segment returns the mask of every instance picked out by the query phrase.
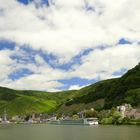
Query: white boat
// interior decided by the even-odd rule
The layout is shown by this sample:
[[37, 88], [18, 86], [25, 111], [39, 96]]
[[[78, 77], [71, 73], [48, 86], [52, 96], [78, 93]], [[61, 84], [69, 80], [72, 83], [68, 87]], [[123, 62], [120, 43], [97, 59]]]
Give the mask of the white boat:
[[98, 124], [98, 119], [96, 118], [85, 118], [84, 120], [84, 124], [87, 125], [98, 125], [99, 123]]
[[65, 125], [98, 125], [98, 119], [96, 118], [82, 118], [84, 119], [79, 119], [75, 120], [71, 119], [67, 119], [65, 120], [66, 119], [60, 120], [50, 121], [51, 124]]

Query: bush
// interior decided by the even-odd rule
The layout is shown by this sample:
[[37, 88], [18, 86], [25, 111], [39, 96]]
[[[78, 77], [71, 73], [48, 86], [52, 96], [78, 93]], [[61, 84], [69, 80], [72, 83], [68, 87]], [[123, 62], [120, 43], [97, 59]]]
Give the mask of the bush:
[[105, 118], [104, 117], [101, 121], [101, 124], [122, 124], [123, 120], [121, 113], [117, 111], [111, 111], [111, 113], [107, 115], [109, 116]]
[[123, 122], [121, 123], [126, 124], [130, 124], [131, 120], [129, 117], [125, 117], [124, 119], [123, 117]]
[[112, 124], [113, 122], [113, 117], [110, 116], [109, 118], [104, 118], [101, 120], [101, 124], [105, 125], [108, 124]]
[[76, 114], [72, 116], [72, 119], [76, 120], [79, 119], [79, 116]]
[[123, 120], [121, 113], [117, 111], [116, 111], [112, 114], [113, 120], [113, 124], [122, 124]]
[[96, 111], [89, 110], [87, 111], [86, 111], [85, 115], [87, 118], [92, 117], [97, 117], [97, 115], [98, 115]]

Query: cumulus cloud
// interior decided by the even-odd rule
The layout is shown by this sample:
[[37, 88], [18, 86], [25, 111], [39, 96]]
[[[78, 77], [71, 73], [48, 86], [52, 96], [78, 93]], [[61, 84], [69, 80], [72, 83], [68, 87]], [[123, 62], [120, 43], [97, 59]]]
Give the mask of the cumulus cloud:
[[0, 50], [0, 81], [2, 81], [6, 79], [7, 79], [8, 75], [9, 74], [11, 74], [9, 73], [13, 70], [14, 64], [14, 62], [11, 58], [10, 60], [10, 55], [13, 53], [9, 50]]
[[75, 85], [71, 85], [69, 88], [69, 90], [78, 90], [84, 87], [84, 86]]
[[[98, 79], [98, 80], [115, 77], [114, 73], [123, 69], [129, 69], [136, 65], [140, 60], [139, 53], [140, 55], [140, 47], [139, 43], [140, 37], [140, 0], [120, 0], [122, 1], [111, 0], [49, 0], [49, 5], [42, 5], [40, 0], [33, 1], [27, 5], [22, 4], [16, 0], [0, 0], [0, 39], [9, 40], [14, 41], [18, 47], [13, 50], [0, 50], [0, 63], [1, 67], [0, 72], [1, 85], [21, 89], [32, 89], [37, 88], [43, 90], [54, 90], [64, 85], [58, 80], [63, 79], [70, 79], [74, 77], [77, 77], [85, 79]], [[71, 63], [72, 59], [82, 52], [88, 49], [94, 49], [90, 53], [79, 58], [80, 63], [75, 62], [69, 69], [57, 68], [53, 67], [54, 64], [59, 66]], [[46, 54], [54, 55], [56, 60], [49, 60], [51, 65], [39, 54], [31, 54], [28, 52], [23, 51], [22, 46], [26, 45], [35, 51], [41, 51]], [[25, 75], [16, 80], [9, 79], [10, 74], [24, 68], [29, 70], [33, 73], [30, 75]], [[121, 38], [124, 38], [133, 44], [117, 44]], [[16, 55], [24, 59], [18, 60], [11, 57]], [[71, 85], [70, 89], [74, 88]], [[32, 55], [33, 61], [31, 58]]]
[[[32, 63], [29, 61], [28, 60], [25, 64], [21, 61], [16, 61], [12, 59], [12, 55], [13, 56], [16, 54], [20, 55], [17, 57], [21, 58], [25, 58], [24, 59], [29, 56], [23, 52], [19, 49], [15, 48], [14, 50], [8, 50], [8, 49], [0, 51], [0, 67], [1, 65], [0, 74], [1, 72], [0, 79], [0, 85], [3, 86], [12, 88], [16, 89], [20, 89], [45, 90], [54, 91], [58, 88], [62, 86], [63, 86], [63, 84], [57, 81], [59, 79], [64, 76], [64, 72], [59, 70], [56, 70], [52, 68], [45, 62], [41, 56], [37, 55], [35, 55], [35, 59], [36, 63]], [[14, 79], [14, 80], [9, 77], [12, 74], [17, 74], [19, 70], [23, 70], [21, 69], [26, 69], [31, 71], [33, 73], [29, 75], [20, 76], [19, 79]]]
[[[104, 49], [96, 49], [93, 51], [87, 56], [82, 57], [81, 60], [82, 64], [73, 66], [73, 75], [77, 75], [81, 78], [92, 79], [98, 79], [99, 77], [99, 80], [116, 77], [113, 74], [113, 73], [125, 68], [125, 69], [129, 69], [136, 65], [137, 65], [140, 60], [140, 46], [136, 44], [128, 44], [126, 45], [119, 45], [111, 47]], [[117, 75], [120, 76], [122, 75]]]
[[[140, 28], [139, 26], [140, 22], [140, 18], [139, 16], [140, 10], [139, 8], [140, 4], [139, 0], [134, 0], [133, 2], [130, 0], [124, 0], [120, 1], [110, 0], [105, 1], [101, 0], [67, 0], [69, 1], [61, 0], [54, 0], [52, 5], [50, 1], [50, 7], [44, 7], [36, 8], [33, 2], [27, 6], [25, 6], [16, 1], [9, 1], [11, 0], [4, 1], [0, 0], [0, 4], [4, 11], [4, 15], [0, 19], [0, 27], [1, 33], [0, 37], [13, 40], [20, 44], [28, 44], [35, 49], [42, 49], [50, 53], [53, 53], [59, 57], [57, 58], [63, 58], [64, 62], [66, 62], [81, 51], [89, 47], [97, 47], [97, 45], [105, 44], [114, 45], [121, 37], [125, 37], [129, 40], [138, 41], [140, 33], [139, 32]], [[87, 4], [91, 6], [94, 10], [90, 12], [85, 8]]]

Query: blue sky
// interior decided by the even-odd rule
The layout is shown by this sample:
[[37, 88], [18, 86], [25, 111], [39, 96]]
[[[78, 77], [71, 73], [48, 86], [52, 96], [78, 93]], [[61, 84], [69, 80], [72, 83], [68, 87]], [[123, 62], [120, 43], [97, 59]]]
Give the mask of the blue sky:
[[[31, 4], [29, 3], [34, 2], [34, 0], [16, 0], [19, 2], [26, 5]], [[48, 0], [41, 0], [41, 4], [43, 4], [47, 6], [49, 6], [49, 4]]]
[[[127, 10], [127, 6], [130, 6], [130, 2], [124, 4], [123, 2], [116, 2], [119, 4], [114, 6], [114, 0], [110, 3], [101, 1], [97, 2], [94, 0], [73, 0], [69, 1], [61, 0], [16, 0], [14, 1], [0, 2], [0, 29], [1, 33], [0, 38], [0, 63], [1, 67], [0, 72], [0, 86], [10, 87], [16, 89], [26, 89], [39, 90], [54, 91], [72, 89], [78, 89], [101, 80], [119, 77], [133, 67], [140, 61], [139, 26], [139, 17], [136, 18], [136, 10], [140, 14], [139, 6], [140, 4], [138, 0], [136, 2], [132, 7], [133, 11], [126, 13], [123, 11]], [[116, 13], [116, 17], [111, 13]]]

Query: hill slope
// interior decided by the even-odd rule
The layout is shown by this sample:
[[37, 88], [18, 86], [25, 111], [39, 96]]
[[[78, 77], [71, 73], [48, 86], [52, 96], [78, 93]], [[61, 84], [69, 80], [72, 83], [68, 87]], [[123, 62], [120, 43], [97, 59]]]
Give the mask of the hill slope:
[[[134, 68], [130, 70], [120, 78], [112, 79], [101, 81], [97, 83], [84, 88], [80, 90], [79, 89], [79, 93], [86, 93], [86, 94], [80, 97], [76, 97], [72, 100], [68, 102], [59, 109], [59, 111], [65, 110], [70, 111], [74, 108], [78, 110], [80, 110], [84, 108], [84, 107], [87, 108], [93, 107], [97, 109], [108, 108], [112, 108], [110, 107], [116, 106], [123, 103], [129, 103], [134, 106], [139, 107], [140, 107], [140, 64]], [[80, 106], [83, 106], [81, 109]]]
[[6, 110], [9, 116], [10, 115], [17, 115], [17, 114], [21, 115], [30, 113], [34, 112], [39, 113], [47, 112], [47, 113], [55, 111], [59, 106], [65, 102], [70, 98], [77, 95], [76, 91], [67, 91], [51, 93], [50, 92], [32, 91], [24, 91], [14, 90], [6, 88], [0, 87], [0, 114], [3, 114], [4, 110]]
[[130, 70], [120, 78], [105, 80], [91, 85], [76, 91], [66, 91], [58, 92], [50, 93], [52, 92], [30, 91], [24, 91], [14, 90], [6, 88], [0, 87], [0, 114], [4, 114], [3, 113], [5, 109], [9, 115], [23, 114], [27, 114], [33, 112], [41, 113], [44, 112], [55, 112], [53, 111], [61, 112], [70, 113], [74, 111], [79, 111], [84, 109], [93, 107], [97, 109], [110, 108], [114, 106], [118, 105], [122, 103], [129, 103], [134, 106], [139, 107], [140, 107], [140, 64], [134, 68]]

